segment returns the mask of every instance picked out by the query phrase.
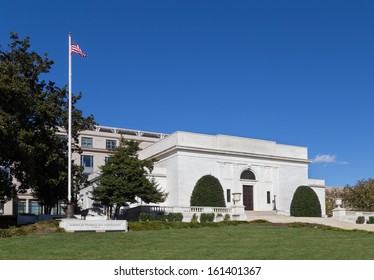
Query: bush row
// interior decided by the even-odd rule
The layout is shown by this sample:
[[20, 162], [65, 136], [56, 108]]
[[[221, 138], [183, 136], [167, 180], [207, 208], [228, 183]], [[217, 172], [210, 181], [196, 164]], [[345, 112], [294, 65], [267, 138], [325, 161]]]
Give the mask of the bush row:
[[[142, 222], [156, 221], [177, 222], [182, 222], [183, 220], [183, 214], [181, 213], [171, 213], [165, 214], [161, 212], [160, 213], [156, 213], [150, 212], [152, 213], [141, 212], [139, 216], [139, 221]], [[225, 216], [219, 213], [217, 216], [213, 213], [201, 213], [199, 218], [196, 213], [192, 216], [191, 222], [198, 222], [202, 223], [213, 222], [215, 218], [216, 217], [217, 221], [230, 221], [230, 217], [231, 218], [229, 214], [225, 214]]]
[[359, 216], [356, 220], [356, 224], [364, 224], [366, 220], [366, 223], [369, 224], [374, 224], [374, 216], [370, 216], [368, 220], [364, 219], [366, 218], [363, 216]]
[[156, 213], [150, 212], [152, 213], [141, 212], [139, 216], [139, 221], [142, 222], [153, 221], [157, 220], [160, 221], [177, 222], [181, 222], [183, 219], [183, 214], [181, 213], [171, 213], [167, 214], [161, 213]]
[[[200, 223], [202, 223], [213, 222], [215, 217], [219, 221], [223, 220], [224, 221], [230, 221], [231, 218], [229, 214], [225, 214], [225, 216], [224, 216], [221, 214], [220, 213], [215, 216], [216, 215], [213, 213], [201, 213], [200, 216]], [[194, 216], [191, 221], [198, 221], [198, 218], [196, 214], [194, 214], [195, 218]]]
[[215, 228], [231, 226], [236, 226], [242, 224], [248, 224], [244, 221], [225, 221], [218, 223], [210, 223], [188, 222], [167, 222], [159, 221], [155, 220], [150, 222], [128, 222], [130, 232], [131, 231], [142, 231], [157, 230], [176, 229], [199, 228], [207, 228], [205, 227]]

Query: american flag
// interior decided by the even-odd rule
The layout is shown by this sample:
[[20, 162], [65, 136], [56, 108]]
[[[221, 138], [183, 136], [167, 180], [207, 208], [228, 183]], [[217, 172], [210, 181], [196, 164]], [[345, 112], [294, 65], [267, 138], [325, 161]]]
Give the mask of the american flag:
[[81, 49], [78, 44], [72, 44], [71, 47], [71, 53], [75, 53], [80, 55], [81, 57], [85, 58], [86, 56]]

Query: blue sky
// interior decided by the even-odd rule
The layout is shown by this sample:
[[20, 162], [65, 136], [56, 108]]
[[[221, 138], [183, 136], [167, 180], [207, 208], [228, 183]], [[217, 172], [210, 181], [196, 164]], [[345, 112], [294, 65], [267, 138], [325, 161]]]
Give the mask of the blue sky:
[[337, 186], [354, 185], [358, 180], [373, 177], [374, 149], [373, 111], [374, 73], [374, 1], [282, 1], [272, 0], [223, 1], [217, 0], [123, 1], [25, 1], [15, 0], [2, 3], [0, 23], [0, 45], [6, 50], [10, 30], [22, 36], [30, 35], [32, 48], [41, 54], [47, 52], [55, 63], [47, 79], [55, 81], [60, 87], [68, 83], [68, 32], [72, 32], [73, 38], [88, 56], [85, 60], [75, 55], [73, 59], [73, 90], [84, 94], [78, 106], [86, 114], [93, 114], [100, 125], [168, 133], [179, 130], [210, 134], [223, 134], [270, 140], [283, 144], [307, 146], [310, 160], [309, 177], [325, 179], [327, 185]]

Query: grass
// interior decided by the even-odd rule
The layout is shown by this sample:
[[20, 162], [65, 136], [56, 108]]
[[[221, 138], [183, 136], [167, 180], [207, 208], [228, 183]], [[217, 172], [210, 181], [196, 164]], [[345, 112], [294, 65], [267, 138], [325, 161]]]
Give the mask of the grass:
[[80, 260], [157, 260], [220, 260], [247, 260], [251, 259], [266, 260], [353, 260], [374, 259], [374, 234], [360, 231], [347, 231], [314, 225], [294, 224], [287, 226], [277, 226], [266, 223], [240, 223], [235, 226], [187, 228], [140, 231], [131, 231], [127, 233], [70, 233], [60, 232], [54, 233], [25, 235], [0, 239], [0, 259], [17, 260]]

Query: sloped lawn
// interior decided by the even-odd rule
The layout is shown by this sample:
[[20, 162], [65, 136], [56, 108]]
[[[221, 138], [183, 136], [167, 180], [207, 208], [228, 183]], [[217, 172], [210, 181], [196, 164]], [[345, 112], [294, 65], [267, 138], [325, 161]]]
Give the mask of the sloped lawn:
[[255, 259], [264, 260], [337, 260], [374, 259], [374, 234], [366, 232], [337, 230], [325, 227], [297, 224], [292, 225], [254, 224], [242, 223], [234, 226], [183, 228], [184, 226], [177, 226], [182, 228], [157, 230], [135, 231], [137, 225], [133, 224], [134, 230], [127, 233], [68, 233], [62, 232], [48, 233], [38, 232], [34, 234], [4, 238], [0, 238], [0, 259], [5, 260], [66, 260], [70, 259], [97, 260], [124, 260], [128, 259], [137, 260], [152, 259], [169, 260], [197, 260], [201, 259], [212, 260], [218, 259], [237, 260]]

